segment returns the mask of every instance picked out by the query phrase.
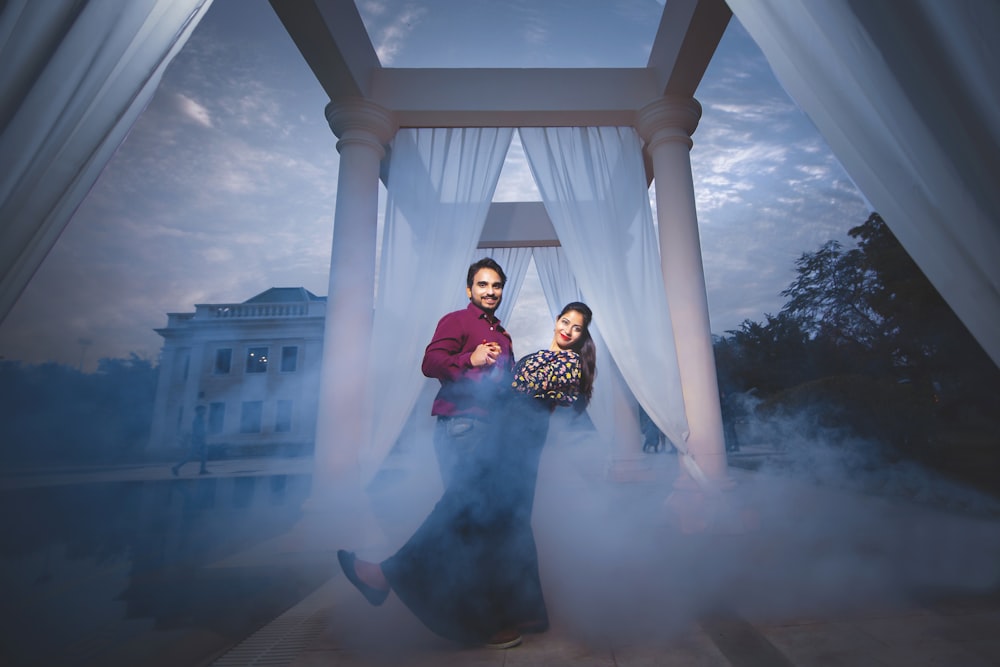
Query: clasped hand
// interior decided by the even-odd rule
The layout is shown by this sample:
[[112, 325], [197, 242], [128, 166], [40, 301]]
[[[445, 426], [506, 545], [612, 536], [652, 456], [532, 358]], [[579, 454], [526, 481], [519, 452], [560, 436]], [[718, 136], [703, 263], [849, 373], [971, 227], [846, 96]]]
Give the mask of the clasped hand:
[[474, 367], [493, 365], [500, 356], [502, 351], [499, 343], [485, 341], [477, 346], [470, 358], [470, 362]]

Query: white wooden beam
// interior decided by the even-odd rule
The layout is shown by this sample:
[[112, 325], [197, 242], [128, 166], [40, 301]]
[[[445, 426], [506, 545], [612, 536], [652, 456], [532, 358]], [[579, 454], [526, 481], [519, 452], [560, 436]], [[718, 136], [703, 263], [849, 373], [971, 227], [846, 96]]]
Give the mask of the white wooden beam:
[[547, 69], [417, 69], [383, 68], [374, 73], [371, 100], [393, 112], [400, 127], [510, 126], [591, 125], [631, 125], [635, 120], [635, 110], [660, 96], [659, 87], [652, 71], [645, 68]]
[[353, 0], [335, 0], [323, 2], [315, 0], [270, 0], [272, 7], [331, 100], [349, 97], [368, 97], [373, 73], [379, 69], [381, 65]]

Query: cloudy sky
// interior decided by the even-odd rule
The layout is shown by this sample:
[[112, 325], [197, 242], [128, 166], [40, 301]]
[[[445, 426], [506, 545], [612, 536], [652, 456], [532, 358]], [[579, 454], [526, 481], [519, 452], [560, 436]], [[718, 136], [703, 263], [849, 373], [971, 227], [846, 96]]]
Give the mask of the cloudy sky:
[[[336, 140], [322, 115], [327, 99], [266, 0], [216, 0], [166, 74], [158, 92], [0, 328], [0, 357], [34, 362], [52, 360], [92, 369], [99, 358], [138, 355], [155, 360], [162, 340], [153, 329], [165, 325], [168, 312], [190, 312], [196, 303], [240, 302], [272, 286], [301, 286], [325, 296], [338, 168]], [[756, 46], [734, 18], [697, 94], [705, 110], [691, 152], [713, 333], [720, 334], [779, 310], [797, 257], [831, 239], [849, 242], [845, 232], [868, 217], [867, 205], [814, 128], [779, 86]], [[359, 8], [384, 66], [411, 66], [644, 66], [663, 5], [655, 0], [600, 0], [615, 12], [588, 12], [582, 0], [509, 0], [359, 0]], [[521, 351], [547, 344], [547, 314], [538, 313], [542, 298], [530, 278], [510, 324]], [[496, 200], [538, 200], [523, 155], [515, 144], [497, 190]]]

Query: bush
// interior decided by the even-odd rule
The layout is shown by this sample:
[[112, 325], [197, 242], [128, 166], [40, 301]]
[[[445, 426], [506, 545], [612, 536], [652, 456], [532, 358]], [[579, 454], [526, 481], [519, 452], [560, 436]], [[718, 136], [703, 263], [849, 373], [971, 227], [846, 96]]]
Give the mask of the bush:
[[[858, 375], [844, 375], [823, 378], [780, 391], [763, 401], [758, 407], [758, 417], [771, 419], [795, 416], [804, 424], [811, 424], [818, 430], [840, 432], [846, 435], [879, 442], [908, 455], [917, 454], [924, 450], [932, 435], [934, 403], [932, 393], [912, 383]], [[813, 437], [815, 432], [802, 435]]]

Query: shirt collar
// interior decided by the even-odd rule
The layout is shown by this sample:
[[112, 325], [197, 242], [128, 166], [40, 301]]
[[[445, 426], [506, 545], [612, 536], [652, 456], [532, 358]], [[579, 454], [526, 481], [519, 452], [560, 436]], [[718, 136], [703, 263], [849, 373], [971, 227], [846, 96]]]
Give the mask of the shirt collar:
[[491, 318], [486, 312], [476, 306], [471, 301], [466, 308], [476, 314], [478, 319], [483, 319], [493, 325], [500, 325], [500, 320], [494, 314], [491, 320]]

